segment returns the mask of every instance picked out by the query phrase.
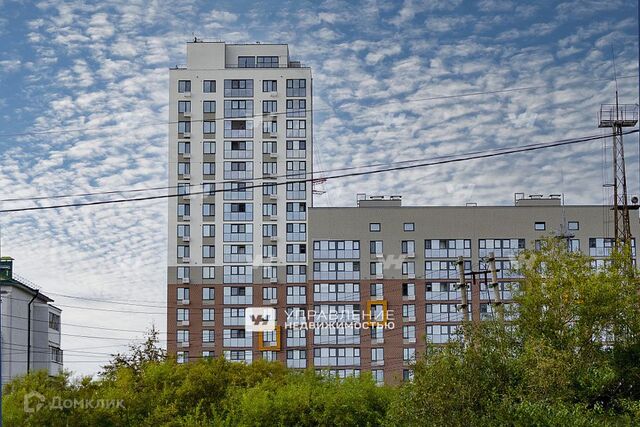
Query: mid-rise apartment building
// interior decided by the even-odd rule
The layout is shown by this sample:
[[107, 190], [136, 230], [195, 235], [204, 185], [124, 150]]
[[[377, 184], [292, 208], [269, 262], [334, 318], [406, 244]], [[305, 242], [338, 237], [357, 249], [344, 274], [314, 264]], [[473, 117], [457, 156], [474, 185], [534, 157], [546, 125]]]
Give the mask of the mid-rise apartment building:
[[[378, 382], [394, 383], [411, 378], [412, 363], [428, 342], [442, 343], [454, 337], [462, 318], [457, 259], [462, 256], [465, 272], [486, 270], [489, 253], [494, 253], [499, 273], [501, 298], [508, 301], [518, 278], [512, 269], [521, 250], [535, 247], [542, 238], [551, 234], [565, 238], [570, 250], [587, 252], [598, 266], [612, 251], [611, 211], [601, 206], [564, 206], [559, 196], [516, 196], [513, 206], [402, 206], [401, 197], [359, 197], [356, 207], [313, 208], [311, 183], [298, 181], [312, 176], [311, 71], [290, 60], [286, 45], [231, 45], [201, 42], [188, 44], [188, 66], [171, 70], [170, 183], [180, 195], [169, 200], [168, 315], [168, 349], [181, 362], [219, 356], [248, 363], [256, 359], [278, 360], [291, 368], [313, 368], [344, 377], [370, 371]], [[493, 317], [492, 292], [480, 282], [467, 293], [473, 320]], [[247, 330], [248, 308], [275, 308], [276, 328], [256, 333]], [[640, 231], [638, 219], [632, 220], [632, 235]]]
[[25, 279], [18, 276], [13, 270], [13, 258], [3, 256], [0, 260], [0, 306], [1, 320], [2, 384], [5, 384], [15, 377], [32, 371], [45, 370], [51, 375], [56, 375], [63, 370], [63, 352], [61, 348], [61, 310], [52, 304], [53, 300], [40, 291]]

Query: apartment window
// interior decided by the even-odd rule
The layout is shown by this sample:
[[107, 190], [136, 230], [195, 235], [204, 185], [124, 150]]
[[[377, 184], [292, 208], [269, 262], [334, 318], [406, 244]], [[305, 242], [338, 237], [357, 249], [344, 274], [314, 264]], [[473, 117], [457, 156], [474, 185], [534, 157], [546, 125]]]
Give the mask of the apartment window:
[[176, 339], [177, 342], [180, 343], [188, 343], [189, 341], [189, 331], [187, 330], [177, 330]]
[[264, 121], [263, 124], [263, 133], [266, 133], [273, 134], [277, 133], [277, 121]]
[[306, 241], [306, 223], [287, 223], [286, 228], [287, 232], [286, 237], [288, 241]]
[[202, 342], [205, 343], [213, 343], [215, 340], [214, 335], [215, 337], [214, 330], [203, 330], [202, 333], [203, 333], [202, 338]]
[[415, 309], [415, 305], [411, 304], [404, 304], [402, 307], [402, 316], [404, 319], [408, 319], [415, 318], [416, 314]]
[[58, 331], [60, 330], [60, 315], [50, 312], [49, 315], [49, 328]]
[[239, 56], [238, 59], [238, 68], [255, 68], [256, 62], [256, 58], [253, 56]]
[[403, 231], [407, 232], [411, 232], [415, 231], [415, 223], [404, 223], [403, 226]]
[[228, 242], [251, 242], [253, 239], [253, 224], [228, 224], [224, 223], [223, 226], [223, 241]]
[[215, 267], [211, 266], [203, 266], [202, 269], [202, 278], [205, 279], [215, 279]]
[[286, 218], [288, 220], [292, 220], [296, 221], [297, 220], [302, 221], [306, 220], [306, 202], [287, 202], [286, 207], [286, 213], [287, 211]]
[[275, 224], [263, 224], [263, 237], [273, 237], [277, 236], [277, 225]]
[[224, 79], [224, 97], [253, 97], [253, 79], [239, 80], [232, 80]]
[[215, 93], [216, 91], [216, 81], [214, 80], [204, 80], [203, 83], [203, 92], [206, 93]]
[[370, 286], [370, 293], [372, 297], [383, 297], [383, 284], [381, 283], [372, 283]]
[[178, 112], [181, 113], [187, 113], [191, 112], [191, 102], [189, 101], [178, 101]]
[[384, 362], [384, 348], [372, 348], [371, 351], [371, 358], [372, 362]]
[[287, 87], [286, 96], [291, 97], [306, 97], [306, 79], [287, 79]]
[[214, 352], [212, 351], [208, 351], [208, 350], [206, 351], [202, 351], [202, 358], [204, 359], [213, 358], [214, 356]]
[[277, 153], [277, 142], [275, 141], [264, 141], [263, 144], [263, 154], [266, 154]]
[[287, 150], [286, 154], [287, 158], [306, 158], [306, 141], [302, 140], [287, 140], [286, 143]]
[[371, 262], [370, 265], [370, 275], [375, 276], [384, 274], [383, 273], [383, 263], [381, 262]]
[[189, 216], [190, 214], [190, 204], [178, 204], [177, 207], [177, 215], [180, 216]]
[[253, 120], [224, 120], [224, 137], [239, 138], [253, 138]]
[[573, 252], [579, 252], [580, 250], [580, 240], [578, 239], [569, 239], [568, 242], [568, 251]]
[[178, 267], [177, 270], [177, 278], [180, 279], [188, 279], [190, 276], [190, 267]]
[[302, 200], [306, 199], [306, 182], [292, 182], [290, 183], [286, 183], [286, 196], [288, 200]]
[[404, 254], [415, 254], [415, 241], [413, 240], [406, 240], [401, 242], [401, 253]]
[[263, 204], [263, 216], [269, 216], [276, 215], [277, 213], [277, 204], [273, 203], [267, 203]]
[[534, 227], [535, 230], [538, 231], [545, 231], [546, 227], [546, 223], [544, 222], [535, 222]]
[[568, 230], [572, 231], [576, 231], [579, 230], [579, 222], [577, 221], [569, 221], [568, 224]]
[[178, 121], [177, 126], [178, 124], [178, 133], [182, 134], [191, 132], [191, 122], [189, 121]]
[[415, 284], [413, 283], [403, 283], [402, 286], [402, 296], [405, 297], [415, 297]]
[[176, 354], [176, 360], [178, 364], [183, 364], [188, 362], [189, 357], [189, 353], [185, 351], [178, 351]]
[[279, 57], [277, 56], [258, 56], [257, 59], [257, 67], [260, 68], [278, 68], [279, 66]]
[[190, 174], [190, 163], [186, 162], [179, 162], [178, 165], [178, 174], [181, 175], [186, 175]]
[[188, 142], [178, 142], [178, 154], [185, 154], [190, 153], [190, 143]]
[[306, 137], [306, 120], [286, 120], [286, 137], [299, 137], [303, 138]]
[[413, 325], [406, 325], [404, 326], [403, 327], [403, 339], [408, 340], [415, 340], [416, 338], [416, 333], [415, 326]]
[[249, 117], [253, 116], [253, 100], [224, 100], [224, 118], [242, 118]]
[[190, 300], [190, 289], [188, 288], [184, 288], [181, 287], [177, 288], [177, 300], [179, 301]]
[[189, 246], [179, 245], [177, 247], [177, 257], [180, 258], [188, 258], [190, 255], [190, 248]]
[[203, 258], [214, 258], [215, 256], [215, 246], [213, 245], [203, 245], [202, 248], [202, 254]]
[[51, 361], [55, 363], [62, 364], [63, 362], [63, 350], [57, 347], [53, 346], [49, 346], [50, 350]]
[[215, 216], [215, 204], [207, 203], [203, 203], [202, 208], [203, 208], [202, 212], [203, 216]]
[[277, 267], [275, 266], [263, 266], [262, 271], [263, 269], [262, 278], [265, 279], [277, 278]]
[[253, 158], [253, 141], [224, 141], [224, 159], [249, 159]]
[[370, 223], [369, 226], [370, 232], [380, 232], [381, 230], [381, 224], [379, 223]]
[[211, 134], [216, 132], [216, 122], [214, 121], [203, 121], [203, 133], [206, 134]]
[[415, 276], [415, 264], [412, 260], [411, 262], [403, 262], [402, 265], [402, 274], [405, 275]]
[[[408, 363], [415, 362], [415, 348], [404, 348], [403, 351], [403, 362]], [[411, 339], [413, 338], [404, 338], [404, 329], [408, 327], [403, 327], [403, 338], [406, 339]], [[415, 340], [415, 327], [411, 327], [414, 328], [413, 332], [414, 334], [413, 340], [414, 338]]]
[[306, 161], [287, 161], [286, 163], [287, 171], [286, 176], [289, 178], [304, 178], [306, 174]]
[[[203, 224], [202, 229], [203, 231], [202, 236], [205, 237], [215, 237], [215, 224]], [[209, 214], [213, 215], [212, 214], [212, 211], [210, 207], [209, 209]], [[212, 205], [206, 205], [209, 206], [214, 206]]]
[[181, 93], [187, 93], [191, 92], [191, 81], [189, 80], [178, 80], [178, 92]]
[[190, 236], [190, 226], [188, 225], [178, 225], [177, 228], [177, 235], [179, 238], [188, 237]]
[[263, 165], [263, 175], [276, 175], [277, 173], [277, 163], [275, 162], [264, 162]]
[[202, 300], [205, 301], [214, 301], [215, 297], [214, 288], [210, 287], [205, 287], [201, 290], [203, 291], [202, 296]]
[[263, 83], [263, 92], [277, 92], [277, 81], [275, 80], [264, 80]]
[[370, 254], [379, 255], [383, 254], [383, 241], [370, 241]]
[[177, 321], [181, 322], [182, 321], [188, 321], [189, 319], [189, 309], [188, 309], [181, 308], [177, 309]]
[[306, 99], [291, 99], [286, 101], [286, 117], [306, 117]]
[[273, 100], [269, 100], [267, 101], [263, 101], [262, 105], [262, 109], [263, 113], [276, 113], [277, 111], [277, 101]]
[[206, 309], [202, 309], [202, 320], [205, 321], [214, 321], [215, 319], [215, 310], [212, 308], [204, 308]]
[[190, 190], [190, 185], [186, 183], [179, 183], [177, 189], [178, 196], [179, 195], [188, 195]]
[[206, 113], [215, 113], [216, 111], [216, 102], [214, 101], [203, 101], [203, 112]]
[[263, 258], [269, 258], [273, 257], [273, 258], [277, 257], [277, 245], [264, 245], [263, 248]]
[[204, 141], [206, 142], [203, 142], [203, 154], [215, 154], [216, 151], [215, 146], [216, 148], [215, 142], [208, 141]]
[[[262, 289], [263, 293], [262, 297], [264, 298], [262, 299], [266, 301], [271, 300], [276, 300], [277, 298], [277, 288], [275, 287], [266, 287]], [[273, 276], [271, 277], [275, 277], [277, 276]]]
[[214, 175], [215, 173], [215, 163], [211, 162], [203, 162], [203, 174], [206, 175]]

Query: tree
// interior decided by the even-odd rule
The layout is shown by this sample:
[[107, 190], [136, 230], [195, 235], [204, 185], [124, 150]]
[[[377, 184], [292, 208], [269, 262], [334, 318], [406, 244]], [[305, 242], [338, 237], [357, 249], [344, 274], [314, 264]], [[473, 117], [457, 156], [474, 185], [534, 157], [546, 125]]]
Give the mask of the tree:
[[144, 365], [148, 363], [158, 363], [166, 360], [166, 352], [159, 344], [159, 332], [153, 324], [150, 329], [146, 332], [146, 340], [141, 344], [129, 344], [129, 353], [119, 353], [112, 355], [112, 359], [110, 363], [104, 366], [100, 375], [107, 378], [113, 377], [118, 370], [122, 368], [126, 368], [132, 370], [135, 374], [140, 373]]

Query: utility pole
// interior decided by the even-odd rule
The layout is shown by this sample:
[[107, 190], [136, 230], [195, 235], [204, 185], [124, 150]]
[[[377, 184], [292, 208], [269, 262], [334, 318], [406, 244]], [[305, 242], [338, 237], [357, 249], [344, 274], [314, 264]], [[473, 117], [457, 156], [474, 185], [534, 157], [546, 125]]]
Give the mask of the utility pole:
[[463, 312], [463, 321], [465, 322], [469, 320], [469, 309], [467, 291], [467, 287], [464, 269], [464, 260], [462, 256], [459, 256], [457, 262], [459, 277], [460, 281], [458, 285], [458, 289], [460, 290], [461, 294], [462, 303], [460, 307]]
[[503, 304], [501, 298], [501, 294], [497, 275], [496, 262], [495, 256], [494, 252], [490, 252], [488, 261], [491, 273], [491, 283], [488, 285], [493, 288], [494, 298], [493, 304], [496, 308], [496, 312], [498, 315], [499, 320], [504, 321], [504, 309]]

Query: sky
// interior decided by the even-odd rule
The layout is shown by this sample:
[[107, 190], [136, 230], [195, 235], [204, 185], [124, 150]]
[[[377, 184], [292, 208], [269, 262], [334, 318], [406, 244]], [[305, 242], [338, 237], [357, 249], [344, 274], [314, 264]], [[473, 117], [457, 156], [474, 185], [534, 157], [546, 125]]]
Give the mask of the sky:
[[[107, 0], [92, 2], [49, 0], [37, 2], [0, 0], [0, 209], [90, 200], [82, 197], [34, 201], [9, 201], [5, 199], [167, 186], [168, 68], [186, 63], [186, 42], [196, 37], [209, 41], [289, 43], [291, 58], [312, 67], [314, 90], [314, 169], [320, 170], [440, 156], [604, 133], [597, 126], [598, 107], [615, 99], [614, 63], [622, 103], [638, 103], [638, 27], [636, 2], [626, 0], [526, 1], [497, 0], [309, 1], [173, 1]], [[63, 311], [63, 345], [66, 367], [78, 374], [94, 374], [115, 352], [140, 339], [151, 324], [165, 332], [167, 204], [164, 199], [134, 203], [0, 214], [1, 252], [15, 258], [15, 270], [41, 288]], [[403, 195], [404, 205], [512, 204], [514, 192], [546, 195], [564, 193], [567, 204], [587, 204], [608, 202], [610, 141], [595, 141], [566, 147], [453, 164], [326, 182], [314, 204], [318, 206], [354, 206], [357, 193]], [[639, 194], [638, 136], [625, 138], [630, 193]], [[488, 92], [531, 87], [535, 89], [493, 93]]]

